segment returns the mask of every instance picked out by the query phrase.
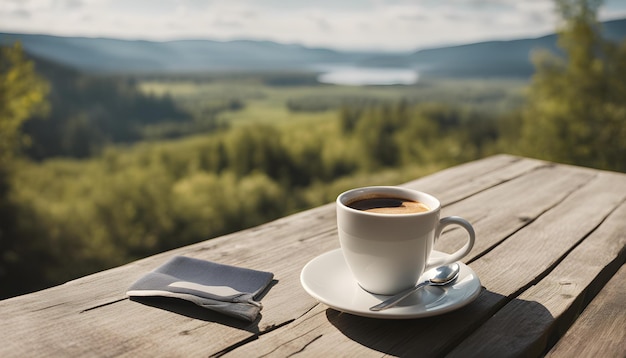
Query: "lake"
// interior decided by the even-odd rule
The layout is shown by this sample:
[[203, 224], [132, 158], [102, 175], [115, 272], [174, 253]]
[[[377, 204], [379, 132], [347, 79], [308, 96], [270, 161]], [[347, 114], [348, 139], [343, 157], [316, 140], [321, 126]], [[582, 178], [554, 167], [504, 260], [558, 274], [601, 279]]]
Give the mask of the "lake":
[[350, 85], [354, 86], [369, 85], [410, 85], [416, 83], [419, 76], [416, 70], [407, 68], [393, 68], [371, 67], [345, 66], [325, 66], [317, 69], [322, 72], [317, 78], [319, 82], [324, 83], [340, 85]]

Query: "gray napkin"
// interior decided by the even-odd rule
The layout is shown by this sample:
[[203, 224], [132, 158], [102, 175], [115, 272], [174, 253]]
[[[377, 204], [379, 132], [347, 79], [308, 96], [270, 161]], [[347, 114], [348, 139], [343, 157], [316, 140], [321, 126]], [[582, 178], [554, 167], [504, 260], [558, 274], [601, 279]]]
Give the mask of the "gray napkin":
[[231, 316], [249, 321], [254, 321], [262, 307], [261, 303], [255, 300], [256, 296], [263, 292], [273, 279], [273, 273], [260, 271], [220, 264], [213, 262], [181, 256], [176, 256], [158, 268], [142, 277], [131, 286], [127, 292], [127, 296], [159, 296], [180, 298], [194, 303], [200, 306]]

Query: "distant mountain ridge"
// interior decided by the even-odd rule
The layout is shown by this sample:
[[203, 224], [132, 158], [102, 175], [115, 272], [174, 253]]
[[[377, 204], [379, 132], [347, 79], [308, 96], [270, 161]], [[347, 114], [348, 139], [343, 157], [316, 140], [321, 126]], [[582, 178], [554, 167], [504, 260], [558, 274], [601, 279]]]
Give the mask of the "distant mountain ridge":
[[5, 44], [21, 41], [26, 51], [36, 56], [71, 66], [83, 71], [123, 73], [128, 72], [186, 72], [232, 70], [300, 69], [316, 63], [341, 63], [354, 60], [355, 55], [327, 49], [312, 49], [297, 45], [286, 45], [268, 41], [239, 40], [224, 42], [209, 40], [182, 40], [162, 42], [156, 42], [141, 40], [125, 40], [101, 38], [64, 37], [44, 35], [16, 34], [0, 34], [0, 43]]
[[[299, 45], [278, 43], [267, 41], [238, 40], [225, 42], [210, 40], [181, 40], [161, 42], [99, 38], [65, 37], [43, 35], [0, 33], [0, 44], [10, 44], [16, 41], [21, 41], [26, 51], [36, 56], [70, 66], [84, 72], [111, 73], [186, 73], [213, 71], [313, 70], [323, 65], [354, 65], [358, 66], [415, 68], [422, 74], [434, 76], [526, 77], [533, 73], [530, 55], [533, 50], [541, 48], [557, 51], [555, 34], [532, 39], [524, 39], [504, 41], [491, 41], [393, 54], [370, 52], [340, 51], [322, 48], [311, 48]], [[603, 22], [603, 36], [614, 41], [620, 41], [626, 38], [626, 19]]]

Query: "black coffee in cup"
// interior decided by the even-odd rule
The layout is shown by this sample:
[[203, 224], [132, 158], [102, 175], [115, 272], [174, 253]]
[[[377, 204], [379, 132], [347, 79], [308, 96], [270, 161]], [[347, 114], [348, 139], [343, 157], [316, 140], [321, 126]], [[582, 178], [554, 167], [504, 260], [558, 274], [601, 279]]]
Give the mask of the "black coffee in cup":
[[425, 212], [430, 210], [426, 205], [418, 201], [403, 198], [385, 197], [370, 197], [368, 198], [359, 198], [347, 204], [351, 208], [362, 211], [386, 214], [411, 214]]

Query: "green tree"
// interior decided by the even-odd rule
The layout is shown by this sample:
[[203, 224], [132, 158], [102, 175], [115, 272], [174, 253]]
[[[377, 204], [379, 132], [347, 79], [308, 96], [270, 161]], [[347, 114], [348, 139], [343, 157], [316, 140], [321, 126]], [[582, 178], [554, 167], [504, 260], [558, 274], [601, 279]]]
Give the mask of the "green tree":
[[365, 166], [369, 169], [374, 170], [383, 167], [391, 167], [398, 164], [399, 160], [399, 148], [394, 136], [400, 125], [398, 118], [392, 106], [386, 104], [378, 107], [372, 107], [367, 110], [359, 121], [355, 129], [355, 133], [362, 144], [362, 152], [366, 158]]
[[240, 127], [234, 130], [227, 139], [226, 146], [227, 159], [230, 166], [237, 176], [242, 177], [256, 171], [260, 171], [275, 179], [279, 179], [286, 175], [286, 164], [288, 160], [281, 142], [281, 133], [274, 126], [259, 124], [254, 124]]
[[0, 48], [0, 168], [5, 168], [17, 152], [23, 145], [28, 143], [28, 138], [20, 132], [21, 124], [37, 111], [45, 109], [46, 100], [45, 98], [48, 90], [47, 83], [35, 73], [33, 62], [26, 58], [20, 44], [16, 42], [13, 46]]
[[557, 0], [557, 7], [564, 23], [559, 33], [559, 45], [565, 53], [565, 57], [546, 52], [537, 53], [533, 58], [536, 68], [528, 93], [528, 103], [522, 114], [522, 126], [520, 146], [523, 153], [551, 160], [599, 168], [626, 171], [626, 100], [626, 41], [616, 44], [604, 40], [596, 19], [601, 0]]
[[26, 241], [26, 237], [19, 237], [15, 223], [21, 209], [10, 199], [10, 177], [16, 156], [24, 145], [28, 143], [28, 138], [21, 133], [20, 129], [23, 123], [36, 112], [44, 110], [46, 102], [47, 85], [34, 71], [33, 63], [26, 58], [20, 44], [16, 43], [13, 47], [0, 47], [0, 283], [0, 298], [6, 297], [22, 290], [32, 288], [32, 280], [37, 280], [32, 270], [28, 270], [29, 254], [32, 250], [32, 243]]

